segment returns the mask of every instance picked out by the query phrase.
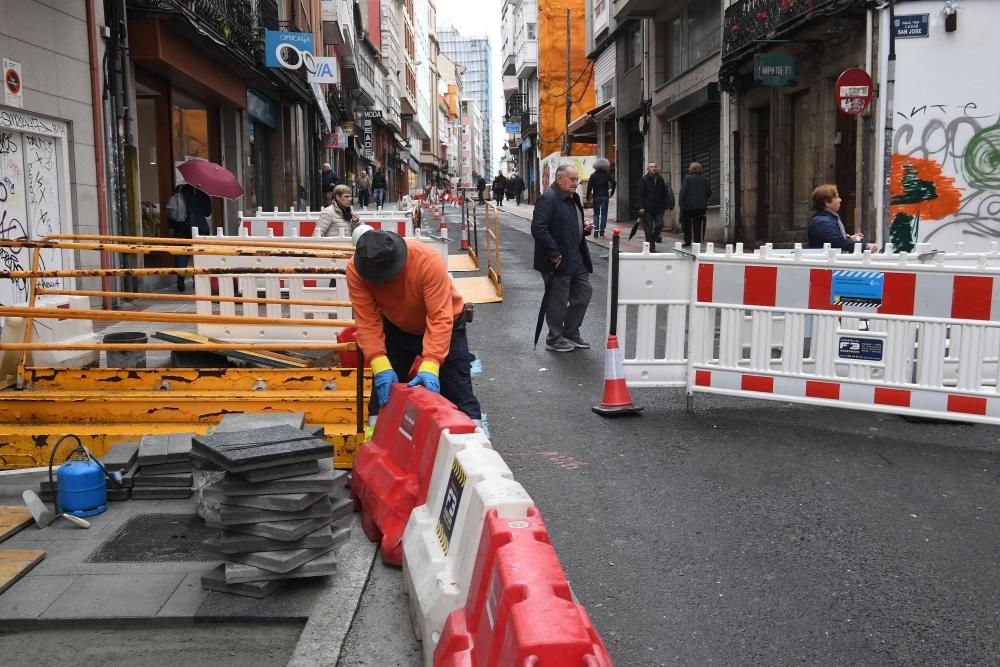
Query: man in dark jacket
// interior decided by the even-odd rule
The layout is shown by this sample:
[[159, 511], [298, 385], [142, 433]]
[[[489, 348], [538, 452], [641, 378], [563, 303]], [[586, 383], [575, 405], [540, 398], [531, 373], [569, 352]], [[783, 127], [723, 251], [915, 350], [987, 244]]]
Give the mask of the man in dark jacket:
[[640, 180], [638, 190], [639, 213], [642, 218], [645, 237], [650, 247], [650, 252], [655, 252], [655, 244], [661, 241], [661, 235], [664, 223], [664, 211], [673, 210], [675, 203], [672, 190], [660, 174], [658, 166], [655, 162], [649, 162], [647, 172]]
[[504, 195], [507, 187], [507, 178], [503, 175], [502, 171], [499, 171], [492, 183], [492, 194], [498, 206], [502, 207]]
[[[207, 218], [213, 214], [211, 199], [206, 193], [190, 184], [184, 183], [176, 189], [183, 196], [186, 210], [186, 219], [181, 222], [171, 222], [175, 237], [180, 238], [193, 238], [193, 230], [197, 229], [200, 236], [209, 236], [212, 232]], [[174, 255], [175, 267], [184, 268], [189, 265], [190, 256]], [[186, 288], [184, 276], [176, 276], [176, 283], [178, 292], [184, 292]]]
[[329, 163], [323, 163], [322, 168], [322, 187], [327, 206], [332, 202], [333, 190], [336, 185], [340, 183], [340, 179]]
[[606, 158], [599, 158], [595, 161], [593, 173], [588, 181], [586, 197], [592, 204], [594, 212], [594, 230], [595, 237], [604, 237], [607, 221], [610, 198], [614, 195], [617, 185], [616, 181], [610, 171], [610, 164]]
[[690, 164], [688, 173], [683, 179], [679, 195], [680, 215], [680, 220], [684, 236], [684, 246], [690, 246], [692, 242], [701, 243], [703, 239], [705, 220], [705, 214], [712, 191], [709, 181], [702, 173], [703, 169], [701, 164], [696, 161]]
[[523, 179], [520, 175], [515, 173], [510, 180], [511, 182], [508, 186], [513, 192], [515, 200], [517, 205], [520, 205], [523, 193], [525, 189], [525, 183]]
[[554, 184], [540, 196], [534, 207], [531, 230], [535, 242], [534, 257], [534, 269], [542, 273], [546, 283], [547, 305], [545, 316], [549, 331], [546, 340], [546, 349], [555, 352], [568, 352], [591, 347], [580, 335], [580, 328], [592, 295], [589, 274], [594, 271], [585, 237], [590, 234], [592, 227], [585, 219], [582, 203], [576, 189], [579, 179], [577, 171], [572, 165], [560, 165], [556, 171]]
[[484, 195], [487, 184], [485, 178], [479, 175], [476, 185], [479, 199], [479, 204], [485, 204], [485, 200]]
[[378, 168], [371, 181], [371, 186], [377, 209], [382, 209], [385, 202], [386, 195], [387, 181], [382, 168]]

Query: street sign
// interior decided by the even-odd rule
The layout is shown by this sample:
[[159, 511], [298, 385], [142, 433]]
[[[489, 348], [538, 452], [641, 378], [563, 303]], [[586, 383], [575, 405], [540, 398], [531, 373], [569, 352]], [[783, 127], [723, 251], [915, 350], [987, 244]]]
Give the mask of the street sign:
[[917, 14], [913, 15], [896, 15], [892, 26], [894, 38], [925, 38], [929, 37], [929, 14]]
[[505, 123], [505, 130], [507, 134], [519, 135], [521, 130], [521, 126], [520, 122], [514, 122], [513, 121]]
[[5, 104], [12, 107], [23, 108], [23, 81], [21, 75], [21, 67], [20, 63], [4, 58], [3, 61], [3, 74], [4, 96]]
[[794, 85], [797, 80], [797, 63], [794, 55], [782, 53], [761, 53], [754, 56], [754, 79], [762, 82], [763, 86], [776, 87]]
[[844, 71], [839, 77], [835, 85], [835, 92], [838, 109], [843, 112], [850, 115], [858, 115], [864, 112], [872, 102], [873, 84], [871, 77], [863, 69], [853, 68]]
[[310, 73], [308, 79], [309, 83], [328, 84], [336, 84], [340, 83], [339, 71], [336, 57], [314, 57], [316, 67], [315, 72]]

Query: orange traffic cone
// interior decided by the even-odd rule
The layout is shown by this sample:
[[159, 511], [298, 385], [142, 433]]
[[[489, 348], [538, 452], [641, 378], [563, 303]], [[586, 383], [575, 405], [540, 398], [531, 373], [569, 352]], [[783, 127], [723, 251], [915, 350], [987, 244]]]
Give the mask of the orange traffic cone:
[[592, 408], [595, 413], [606, 417], [639, 413], [643, 408], [634, 405], [629, 393], [624, 375], [623, 353], [619, 347], [616, 335], [612, 334], [608, 338], [605, 365], [604, 395], [601, 404]]

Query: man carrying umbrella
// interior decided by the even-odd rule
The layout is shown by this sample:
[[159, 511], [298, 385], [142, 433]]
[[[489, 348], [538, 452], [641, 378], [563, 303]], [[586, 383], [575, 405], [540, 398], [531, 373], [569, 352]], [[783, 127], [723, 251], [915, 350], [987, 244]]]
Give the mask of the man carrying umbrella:
[[532, 235], [535, 240], [534, 268], [544, 276], [545, 288], [534, 339], [537, 345], [543, 313], [549, 329], [545, 349], [556, 352], [570, 352], [591, 347], [580, 335], [580, 328], [592, 295], [589, 274], [594, 271], [585, 237], [591, 233], [592, 225], [586, 222], [581, 200], [576, 190], [579, 179], [577, 169], [564, 163], [557, 168], [553, 185], [541, 195], [535, 205], [531, 226]]
[[356, 246], [354, 258], [347, 268], [346, 277], [358, 331], [359, 344], [372, 365], [374, 391], [372, 413], [388, 402], [392, 385], [408, 377], [409, 370], [418, 356], [422, 358], [418, 371], [408, 386], [420, 385], [448, 399], [473, 420], [481, 420], [480, 404], [473, 392], [470, 366], [472, 358], [467, 341], [465, 307], [439, 254], [426, 243], [401, 239], [398, 235], [361, 225], [352, 234]]

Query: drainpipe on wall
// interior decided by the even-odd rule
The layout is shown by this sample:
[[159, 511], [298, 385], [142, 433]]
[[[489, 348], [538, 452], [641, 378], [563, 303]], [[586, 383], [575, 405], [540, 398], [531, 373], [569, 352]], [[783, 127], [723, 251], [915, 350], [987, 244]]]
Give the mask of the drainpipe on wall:
[[[101, 235], [108, 235], [108, 205], [105, 174], [104, 131], [102, 108], [102, 97], [100, 91], [100, 79], [98, 67], [95, 4], [95, 0], [86, 0], [88, 36], [88, 48], [90, 65], [92, 116], [93, 120], [96, 167], [98, 228]], [[100, 256], [100, 267], [107, 270], [110, 266], [108, 253], [101, 251]], [[101, 276], [102, 290], [106, 293], [111, 291], [111, 280], [109, 276]], [[108, 310], [112, 309], [112, 298], [106, 294], [103, 299], [103, 309]]]
[[894, 0], [888, 0], [889, 17], [888, 22], [888, 37], [889, 47], [886, 72], [885, 134], [884, 141], [882, 199], [881, 219], [877, 241], [880, 245], [886, 243], [888, 239], [890, 224], [890, 204], [891, 160], [893, 148], [893, 125], [894, 103], [895, 69], [896, 63], [895, 40], [893, 29], [894, 19]]

